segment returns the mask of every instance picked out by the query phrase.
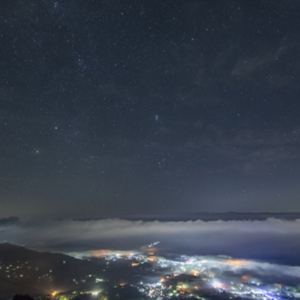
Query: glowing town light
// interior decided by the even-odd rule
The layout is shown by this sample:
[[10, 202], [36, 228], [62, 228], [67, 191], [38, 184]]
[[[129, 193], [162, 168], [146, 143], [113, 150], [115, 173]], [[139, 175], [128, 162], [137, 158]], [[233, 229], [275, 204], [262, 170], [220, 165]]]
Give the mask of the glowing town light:
[[98, 292], [92, 292], [93, 297], [94, 296], [96, 296], [100, 293]]
[[214, 281], [212, 284], [212, 286], [216, 289], [221, 289], [223, 286], [223, 284], [217, 281]]

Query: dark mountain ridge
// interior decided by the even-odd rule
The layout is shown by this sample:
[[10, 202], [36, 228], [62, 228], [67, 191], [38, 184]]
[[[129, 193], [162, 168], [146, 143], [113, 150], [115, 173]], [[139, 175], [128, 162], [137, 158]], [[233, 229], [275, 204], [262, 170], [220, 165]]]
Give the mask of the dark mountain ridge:
[[99, 277], [103, 278], [103, 269], [100, 262], [96, 264], [87, 260], [81, 260], [62, 254], [57, 253], [41, 252], [36, 251], [20, 246], [5, 243], [0, 245], [0, 299], [5, 299], [12, 296], [16, 293], [29, 293], [32, 295], [47, 295], [55, 290], [66, 291], [86, 284], [95, 283], [95, 278]]

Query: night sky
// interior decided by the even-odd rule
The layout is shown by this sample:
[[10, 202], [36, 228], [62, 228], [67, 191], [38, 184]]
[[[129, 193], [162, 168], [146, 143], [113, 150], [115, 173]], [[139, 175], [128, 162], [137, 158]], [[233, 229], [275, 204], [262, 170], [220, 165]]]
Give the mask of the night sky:
[[300, 119], [299, 83], [300, 61], [300, 1], [246, 0], [242, 1], [158, 0], [56, 0], [5, 0], [1, 2], [0, 17], [0, 218], [18, 216], [22, 218], [92, 218], [128, 215], [140, 216], [166, 214], [183, 214], [193, 212], [263, 212], [294, 212], [300, 210]]

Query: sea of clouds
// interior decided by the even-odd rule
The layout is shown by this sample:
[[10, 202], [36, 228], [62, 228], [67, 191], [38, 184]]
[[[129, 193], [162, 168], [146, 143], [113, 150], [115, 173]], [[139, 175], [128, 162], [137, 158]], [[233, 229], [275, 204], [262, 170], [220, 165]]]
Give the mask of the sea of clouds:
[[82, 221], [68, 220], [36, 222], [22, 221], [17, 218], [0, 219], [0, 242], [6, 242], [44, 251], [61, 251], [65, 252], [104, 249], [116, 249], [121, 250], [138, 249], [142, 246], [160, 240], [159, 249], [166, 252], [193, 255], [228, 255], [239, 258], [257, 259], [292, 264], [300, 264], [300, 220], [285, 220], [270, 218], [263, 221], [237, 221], [233, 220], [227, 221], [211, 221], [205, 222], [200, 220], [168, 222], [156, 221], [135, 221], [120, 219], [107, 219]]

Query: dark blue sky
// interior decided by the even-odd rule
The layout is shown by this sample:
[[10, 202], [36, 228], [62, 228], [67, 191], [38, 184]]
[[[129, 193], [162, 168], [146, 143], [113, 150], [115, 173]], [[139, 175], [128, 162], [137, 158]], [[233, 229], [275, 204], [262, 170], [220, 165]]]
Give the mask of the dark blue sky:
[[235, 211], [300, 211], [300, 160], [299, 153], [300, 139], [299, 100], [300, 42], [299, 1], [181, 1], [73, 0], [43, 1], [37, 0], [1, 2], [0, 17], [0, 39], [1, 45], [0, 68], [0, 217], [19, 216], [29, 218], [40, 216], [51, 218], [93, 218], [110, 216], [160, 214], [208, 211], [212, 212]]

